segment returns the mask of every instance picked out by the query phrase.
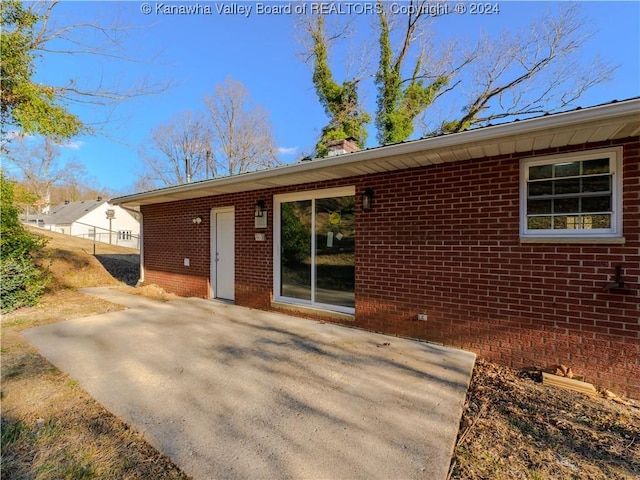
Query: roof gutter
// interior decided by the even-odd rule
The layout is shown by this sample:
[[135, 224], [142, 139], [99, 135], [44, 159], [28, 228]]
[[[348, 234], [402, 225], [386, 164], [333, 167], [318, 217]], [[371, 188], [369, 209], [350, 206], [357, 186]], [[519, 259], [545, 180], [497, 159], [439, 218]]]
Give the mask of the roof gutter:
[[196, 191], [211, 185], [221, 186], [239, 184], [254, 180], [259, 180], [296, 173], [301, 173], [330, 168], [337, 165], [341, 166], [365, 162], [369, 160], [461, 146], [485, 143], [509, 136], [528, 134], [579, 124], [610, 119], [635, 114], [640, 116], [640, 97], [630, 100], [577, 110], [554, 114], [461, 132], [379, 147], [321, 159], [226, 177], [170, 187], [111, 199], [111, 203], [120, 205], [125, 203], [140, 202], [159, 196]]

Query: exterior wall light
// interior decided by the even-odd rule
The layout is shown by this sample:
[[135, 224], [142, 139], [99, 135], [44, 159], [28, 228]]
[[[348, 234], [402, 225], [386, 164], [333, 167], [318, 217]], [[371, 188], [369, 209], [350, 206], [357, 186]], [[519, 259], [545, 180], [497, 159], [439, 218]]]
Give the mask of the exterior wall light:
[[196, 217], [192, 219], [192, 223], [199, 225], [202, 223], [202, 218], [200, 217]]
[[374, 194], [373, 189], [369, 188], [366, 188], [363, 193], [362, 196], [362, 207], [363, 211], [370, 211], [372, 207], [372, 202]]
[[265, 204], [264, 200], [259, 200], [255, 203], [254, 207], [255, 211], [255, 216], [256, 218], [260, 218], [264, 216], [265, 208]]

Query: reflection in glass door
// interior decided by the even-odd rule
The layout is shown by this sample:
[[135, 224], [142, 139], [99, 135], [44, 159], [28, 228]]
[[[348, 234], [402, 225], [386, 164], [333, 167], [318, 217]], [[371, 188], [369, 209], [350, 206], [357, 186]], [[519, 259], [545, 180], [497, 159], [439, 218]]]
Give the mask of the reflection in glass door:
[[299, 301], [304, 304], [334, 307], [349, 311], [355, 307], [355, 196], [344, 196], [285, 202], [280, 203], [280, 237], [281, 241], [280, 264], [280, 296]]
[[315, 297], [314, 301], [318, 303], [355, 308], [354, 294], [355, 278], [355, 197], [351, 196], [320, 199], [315, 200]]
[[310, 200], [281, 203], [281, 289], [280, 293], [282, 296], [311, 301], [311, 219], [312, 213]]

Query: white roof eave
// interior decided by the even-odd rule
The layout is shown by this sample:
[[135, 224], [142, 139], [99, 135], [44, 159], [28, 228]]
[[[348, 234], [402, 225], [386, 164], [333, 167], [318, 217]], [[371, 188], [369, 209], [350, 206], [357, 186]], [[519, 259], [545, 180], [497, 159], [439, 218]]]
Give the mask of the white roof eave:
[[409, 157], [416, 166], [443, 162], [442, 157], [447, 157], [452, 163], [463, 158], [482, 157], [483, 147], [502, 142], [511, 152], [501, 150], [500, 153], [516, 153], [518, 145], [528, 144], [525, 139], [533, 140], [559, 134], [564, 130], [567, 138], [576, 137], [575, 133], [583, 129], [600, 129], [609, 122], [616, 125], [605, 132], [607, 139], [612, 138], [619, 132], [624, 132], [624, 136], [640, 134], [640, 99], [630, 100], [524, 120], [462, 132], [386, 146], [289, 165], [227, 177], [171, 187], [115, 198], [110, 203], [132, 206], [169, 202], [193, 198], [269, 188], [360, 175], [357, 171], [360, 164], [365, 164], [371, 172], [398, 170], [406, 167], [399, 166], [398, 157]]

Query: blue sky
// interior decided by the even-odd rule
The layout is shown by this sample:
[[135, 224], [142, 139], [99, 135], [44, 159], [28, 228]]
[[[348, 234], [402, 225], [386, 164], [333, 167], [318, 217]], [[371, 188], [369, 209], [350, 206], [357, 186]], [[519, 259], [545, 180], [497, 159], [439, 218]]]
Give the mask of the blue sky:
[[[63, 83], [71, 79], [94, 86], [98, 83], [130, 85], [141, 79], [172, 83], [172, 87], [162, 94], [137, 98], [108, 110], [100, 107], [74, 105], [71, 109], [89, 123], [110, 118], [110, 122], [102, 127], [99, 135], [77, 137], [63, 151], [63, 161], [71, 160], [84, 164], [94, 183], [107, 188], [115, 194], [132, 193], [136, 174], [142, 169], [137, 149], [150, 135], [152, 129], [182, 111], [203, 109], [203, 96], [213, 92], [215, 86], [230, 76], [244, 84], [254, 100], [269, 111], [282, 161], [292, 162], [311, 152], [326, 118], [313, 90], [310, 68], [300, 59], [301, 48], [294, 30], [296, 16], [283, 14], [256, 14], [257, 2], [223, 2], [228, 5], [252, 6], [252, 14], [218, 14], [215, 6], [223, 3], [200, 0], [199, 5], [210, 5], [214, 13], [210, 15], [163, 15], [154, 11], [160, 3], [174, 5], [180, 2], [149, 2], [152, 12], [146, 15], [141, 12], [144, 2], [99, 2], [65, 1], [54, 9], [56, 20], [63, 24], [82, 20], [108, 24], [118, 18], [124, 24], [135, 26], [121, 41], [127, 55], [141, 61], [135, 62], [114, 61], [82, 55], [45, 56], [39, 65], [37, 80], [46, 83]], [[587, 58], [597, 54], [619, 67], [612, 82], [593, 88], [577, 103], [582, 107], [640, 95], [640, 2], [580, 2], [583, 14], [595, 34], [585, 45], [582, 54]], [[432, 20], [432, 27], [437, 36], [472, 41], [482, 31], [491, 35], [524, 27], [547, 9], [556, 10], [562, 2], [499, 1], [499, 14], [489, 15], [454, 14]], [[373, 15], [361, 15], [354, 19], [355, 34], [353, 46], [366, 37], [374, 44]], [[371, 81], [364, 84], [363, 96], [370, 112], [375, 110], [375, 89]], [[375, 133], [372, 129], [367, 146], [375, 146]], [[344, 64], [339, 60], [332, 64], [339, 72]], [[290, 2], [261, 2], [283, 6]], [[89, 38], [91, 42], [100, 41], [100, 36]], [[185, 4], [197, 5], [196, 0]], [[334, 52], [340, 58], [341, 50]]]

